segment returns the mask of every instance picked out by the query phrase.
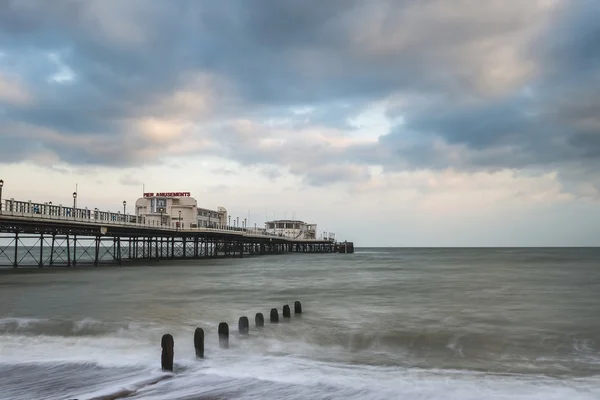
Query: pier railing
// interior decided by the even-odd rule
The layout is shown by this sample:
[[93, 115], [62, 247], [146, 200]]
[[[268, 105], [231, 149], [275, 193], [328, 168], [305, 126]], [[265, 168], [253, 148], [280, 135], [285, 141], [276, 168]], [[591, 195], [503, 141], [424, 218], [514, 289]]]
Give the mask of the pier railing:
[[37, 221], [44, 220], [49, 220], [68, 223], [95, 224], [126, 227], [135, 227], [143, 229], [157, 229], [170, 232], [208, 232], [236, 234], [248, 237], [269, 237], [301, 242], [312, 241], [325, 242], [334, 242], [330, 239], [308, 239], [292, 238], [262, 231], [257, 229], [236, 227], [214, 224], [210, 227], [198, 227], [186, 226], [173, 222], [169, 224], [161, 224], [153, 220], [144, 221], [144, 219], [134, 215], [119, 212], [103, 211], [96, 209], [66, 207], [62, 205], [54, 205], [50, 203], [36, 203], [29, 201], [19, 201], [12, 199], [5, 199], [0, 206], [0, 217], [5, 216], [19, 217]]

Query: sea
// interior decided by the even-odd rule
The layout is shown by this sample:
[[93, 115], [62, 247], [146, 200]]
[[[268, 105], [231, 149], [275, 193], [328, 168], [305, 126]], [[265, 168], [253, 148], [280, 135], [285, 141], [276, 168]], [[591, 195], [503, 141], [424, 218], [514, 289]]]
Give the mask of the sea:
[[[357, 248], [355, 254], [292, 254], [223, 259], [152, 262], [142, 265], [65, 268], [0, 273], [0, 399], [229, 399], [395, 399], [600, 400], [600, 248]], [[171, 333], [175, 344], [173, 373], [161, 370], [161, 336]], [[205, 331], [205, 357], [197, 360], [192, 336], [198, 326]], [[230, 324], [229, 348], [220, 348], [216, 329], [221, 321]], [[238, 319], [244, 315], [250, 319], [250, 335], [238, 333]], [[265, 314], [265, 327], [256, 329], [253, 319], [258, 312]], [[269, 311], [277, 307], [281, 322], [269, 323]], [[292, 307], [292, 318], [281, 318], [284, 304]], [[294, 301], [301, 301], [303, 314], [294, 315]]]

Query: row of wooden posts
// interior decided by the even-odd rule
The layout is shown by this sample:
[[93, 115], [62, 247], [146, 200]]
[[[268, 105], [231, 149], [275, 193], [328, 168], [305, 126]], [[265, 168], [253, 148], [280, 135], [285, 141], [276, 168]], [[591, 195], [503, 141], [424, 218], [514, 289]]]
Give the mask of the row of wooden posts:
[[[162, 335], [161, 344], [162, 349], [161, 362], [162, 369], [166, 371], [173, 371], [174, 347], [174, 340], [171, 334]], [[196, 328], [194, 335], [194, 345], [197, 358], [204, 358], [204, 330], [201, 328]], [[221, 322], [218, 327], [219, 344], [221, 348], [229, 348], [229, 325], [225, 322]], [[238, 322], [238, 330], [241, 335], [249, 335], [249, 319], [245, 316], [241, 316]], [[270, 312], [270, 323], [279, 323], [279, 314], [277, 308], [272, 308]], [[264, 327], [264, 317], [262, 313], [255, 314], [255, 324], [256, 328]], [[284, 305], [282, 310], [283, 318], [291, 318], [291, 311], [289, 305]], [[302, 314], [302, 306], [299, 300], [294, 302], [294, 314]]]

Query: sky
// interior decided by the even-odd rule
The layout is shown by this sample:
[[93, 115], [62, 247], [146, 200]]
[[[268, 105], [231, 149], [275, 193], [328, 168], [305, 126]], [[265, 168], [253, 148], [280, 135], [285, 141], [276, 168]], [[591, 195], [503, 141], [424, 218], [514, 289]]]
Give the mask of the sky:
[[334, 232], [338, 240], [352, 240], [359, 246], [600, 246], [600, 3], [596, 0], [303, 0], [207, 0], [203, 1], [113, 0], [0, 0], [0, 179], [4, 180], [3, 197], [69, 205], [77, 184], [79, 206], [119, 211], [123, 200], [132, 205], [144, 192], [189, 191], [202, 208], [226, 207], [231, 215], [262, 226], [266, 218], [295, 218], [318, 224], [318, 232]]

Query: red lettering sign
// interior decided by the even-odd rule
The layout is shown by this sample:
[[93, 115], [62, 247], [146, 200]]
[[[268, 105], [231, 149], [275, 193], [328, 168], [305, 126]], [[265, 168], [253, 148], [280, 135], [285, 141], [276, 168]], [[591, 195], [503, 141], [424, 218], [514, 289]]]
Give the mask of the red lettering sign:
[[192, 193], [188, 192], [161, 192], [157, 193], [144, 193], [144, 197], [190, 197]]

